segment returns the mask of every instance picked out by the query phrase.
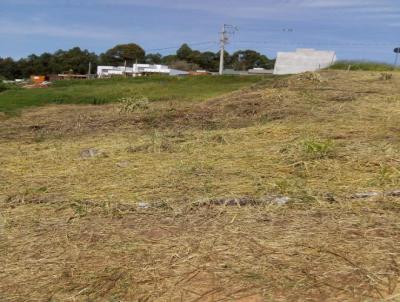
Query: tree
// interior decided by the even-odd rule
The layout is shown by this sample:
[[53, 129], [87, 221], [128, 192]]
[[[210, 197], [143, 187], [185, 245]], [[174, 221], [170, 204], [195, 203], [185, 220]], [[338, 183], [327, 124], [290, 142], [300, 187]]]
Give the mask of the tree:
[[21, 74], [19, 70], [18, 69], [17, 63], [11, 58], [3, 58], [5, 59], [0, 58], [0, 75], [7, 79], [11, 80], [21, 77]]
[[147, 54], [145, 57], [145, 62], [148, 64], [161, 64], [162, 60], [162, 55], [158, 53], [154, 54]]
[[179, 60], [177, 56], [175, 55], [168, 55], [163, 57], [162, 58], [161, 63], [164, 64], [169, 65], [174, 62]]
[[257, 67], [264, 68], [271, 68], [273, 65], [273, 61], [269, 60], [266, 56], [261, 54], [258, 52], [251, 50], [247, 50], [243, 51], [242, 50], [235, 52], [232, 56], [232, 65], [235, 69], [240, 70], [246, 70]]
[[101, 63], [107, 65], [122, 65], [126, 61], [129, 66], [137, 62], [143, 62], [145, 59], [145, 52], [143, 48], [136, 44], [131, 43], [129, 44], [121, 44], [114, 47], [108, 50], [103, 54], [101, 56]]
[[185, 43], [178, 49], [176, 54], [178, 58], [178, 59], [183, 60], [189, 61], [193, 51], [192, 50], [188, 45], [188, 44]]
[[216, 54], [212, 52], [208, 51], [208, 52], [201, 53], [198, 63], [200, 67], [206, 70], [213, 71], [217, 71], [219, 67], [219, 56]]
[[91, 53], [87, 50], [81, 50], [78, 46], [65, 52], [61, 52], [56, 57], [54, 63], [55, 63], [55, 67], [62, 68], [62, 72], [67, 72], [72, 71], [79, 74], [87, 74], [88, 72], [89, 63], [93, 63], [92, 64], [93, 71], [96, 67], [98, 59], [96, 54]]

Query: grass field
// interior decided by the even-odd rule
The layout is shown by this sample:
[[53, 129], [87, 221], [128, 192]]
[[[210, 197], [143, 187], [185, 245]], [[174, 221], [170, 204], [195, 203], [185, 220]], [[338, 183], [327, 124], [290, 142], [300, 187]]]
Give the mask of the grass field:
[[121, 98], [140, 95], [147, 97], [152, 101], [178, 100], [183, 101], [201, 100], [239, 89], [252, 84], [262, 81], [263, 77], [210, 77], [212, 76], [179, 78], [155, 76], [157, 77], [95, 80], [85, 81], [62, 81], [56, 82], [51, 88], [43, 89], [11, 89], [6, 91], [0, 92], [0, 112], [15, 113], [23, 108], [33, 106], [39, 106], [49, 104], [92, 104], [97, 105], [115, 102]]
[[[20, 115], [0, 117], [0, 280], [0, 301], [227, 301], [250, 302], [273, 301], [400, 301], [400, 253], [400, 75], [382, 79], [380, 72], [357, 72], [325, 71], [319, 75], [307, 74], [282, 78], [271, 77], [254, 85], [249, 78], [239, 78], [229, 87], [212, 92], [192, 87], [173, 89], [164, 97], [158, 92], [157, 101], [131, 111], [121, 111], [121, 104], [88, 105], [58, 104], [23, 110]], [[72, 91], [73, 86], [51, 88]], [[225, 77], [217, 81], [232, 81]]]
[[348, 70], [350, 66], [350, 70], [355, 71], [392, 71], [399, 70], [398, 68], [391, 64], [378, 62], [362, 61], [355, 61], [349, 60], [347, 61], [340, 61], [336, 62], [333, 66], [330, 67], [330, 69], [341, 70]]

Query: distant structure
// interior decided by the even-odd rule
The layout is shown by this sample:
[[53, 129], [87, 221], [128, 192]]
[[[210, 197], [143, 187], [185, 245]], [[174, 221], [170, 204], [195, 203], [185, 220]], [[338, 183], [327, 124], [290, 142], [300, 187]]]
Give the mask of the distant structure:
[[97, 76], [100, 78], [105, 78], [115, 76], [128, 76], [133, 77], [146, 75], [151, 74], [163, 74], [173, 76], [177, 76], [188, 75], [188, 72], [169, 68], [168, 66], [164, 65], [140, 64], [133, 64], [133, 67], [117, 66], [118, 67], [112, 66], [97, 66]]
[[313, 72], [331, 66], [336, 60], [336, 53], [333, 51], [320, 51], [313, 49], [298, 49], [294, 52], [278, 52], [274, 70], [274, 74], [279, 75], [292, 74], [296, 74], [309, 71]]
[[255, 67], [256, 68], [249, 69], [248, 71], [249, 75], [266, 75], [274, 73], [272, 69], [267, 69]]

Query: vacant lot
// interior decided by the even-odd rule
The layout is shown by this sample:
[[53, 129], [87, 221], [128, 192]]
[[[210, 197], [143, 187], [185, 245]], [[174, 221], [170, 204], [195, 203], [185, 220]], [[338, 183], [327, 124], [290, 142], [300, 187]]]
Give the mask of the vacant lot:
[[[268, 79], [254, 85], [245, 77], [229, 89], [211, 93], [192, 87], [202, 97], [189, 97], [190, 102], [181, 101], [182, 94], [154, 101], [149, 93], [150, 102], [127, 110], [123, 104], [115, 103], [98, 106], [61, 104], [29, 109], [16, 116], [0, 116], [0, 262], [0, 301], [400, 301], [400, 295], [400, 86], [400, 74], [383, 78], [379, 73], [328, 71], [323, 73]], [[228, 92], [241, 86], [240, 91]], [[185, 92], [191, 87], [180, 87]]]

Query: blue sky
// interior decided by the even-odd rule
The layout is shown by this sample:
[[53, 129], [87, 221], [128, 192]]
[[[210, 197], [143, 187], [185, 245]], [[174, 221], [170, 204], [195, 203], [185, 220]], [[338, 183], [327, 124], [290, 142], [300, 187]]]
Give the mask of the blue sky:
[[[240, 49], [255, 49], [266, 54], [270, 57], [275, 57], [277, 51], [293, 50], [299, 47], [335, 50], [340, 59], [365, 59], [390, 62], [394, 60], [393, 48], [400, 45], [400, 0], [222, 0], [0, 0], [0, 57], [22, 57], [33, 53], [52, 52], [58, 49], [66, 49], [76, 46], [100, 53], [119, 43], [134, 42], [149, 50], [178, 46], [184, 42], [201, 43], [192, 47], [203, 51], [207, 50], [218, 51], [218, 33], [223, 23], [237, 25], [239, 30], [228, 47], [229, 52]], [[175, 48], [158, 51], [164, 54], [173, 53]], [[292, 33], [282, 29], [293, 29]]]

